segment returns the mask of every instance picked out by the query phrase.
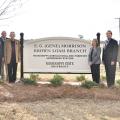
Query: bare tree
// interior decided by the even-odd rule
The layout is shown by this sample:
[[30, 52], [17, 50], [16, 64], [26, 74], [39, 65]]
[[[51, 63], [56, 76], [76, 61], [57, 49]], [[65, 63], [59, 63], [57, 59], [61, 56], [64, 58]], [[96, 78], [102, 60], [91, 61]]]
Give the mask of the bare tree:
[[16, 16], [16, 12], [20, 7], [21, 9], [21, 7], [25, 1], [26, 0], [0, 0], [0, 20], [10, 19], [11, 18], [15, 16]]

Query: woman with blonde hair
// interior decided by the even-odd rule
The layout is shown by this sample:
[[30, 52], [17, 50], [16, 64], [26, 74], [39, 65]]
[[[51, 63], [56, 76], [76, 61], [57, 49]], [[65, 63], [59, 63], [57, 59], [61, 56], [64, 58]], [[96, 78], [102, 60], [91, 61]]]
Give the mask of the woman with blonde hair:
[[101, 60], [100, 56], [101, 52], [101, 48], [100, 47], [97, 39], [93, 39], [92, 42], [92, 47], [90, 49], [88, 57], [88, 61], [91, 69], [92, 77], [93, 81], [99, 84], [100, 80], [100, 68]]

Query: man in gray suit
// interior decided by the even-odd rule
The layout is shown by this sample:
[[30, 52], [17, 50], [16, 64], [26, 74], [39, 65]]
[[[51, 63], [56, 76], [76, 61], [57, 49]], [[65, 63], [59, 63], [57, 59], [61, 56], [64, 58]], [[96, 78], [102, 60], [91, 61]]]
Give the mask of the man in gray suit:
[[103, 49], [103, 55], [102, 59], [104, 66], [105, 64], [106, 75], [107, 83], [108, 87], [110, 87], [114, 86], [115, 82], [115, 78], [116, 66], [118, 51], [118, 45], [117, 41], [112, 38], [112, 30], [111, 32], [110, 30], [106, 32], [107, 40], [105, 41], [105, 45]]
[[3, 80], [4, 72], [4, 44], [6, 40], [6, 31], [2, 31], [0, 39], [0, 80], [2, 78]]

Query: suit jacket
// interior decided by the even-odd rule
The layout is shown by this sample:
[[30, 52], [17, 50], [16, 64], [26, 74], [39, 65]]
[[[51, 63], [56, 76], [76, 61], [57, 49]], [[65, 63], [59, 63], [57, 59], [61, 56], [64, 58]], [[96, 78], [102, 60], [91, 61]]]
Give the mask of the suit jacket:
[[119, 43], [118, 52], [118, 62], [120, 62], [120, 45]]
[[[5, 44], [4, 54], [5, 60], [6, 63], [9, 64], [10, 64], [11, 60], [12, 55], [11, 57], [12, 53], [12, 48], [11, 43], [11, 39], [8, 39]], [[15, 40], [15, 52], [16, 58], [16, 62], [17, 64], [20, 60], [20, 56], [21, 58], [20, 53], [20, 42], [17, 40]]]
[[0, 58], [4, 57], [4, 42], [1, 36], [0, 38]]
[[103, 48], [103, 51], [102, 60], [104, 64], [109, 64], [107, 65], [111, 64], [111, 61], [113, 61], [117, 62], [118, 50], [118, 44], [116, 40], [112, 39], [111, 39], [107, 45]]
[[[94, 48], [92, 55], [92, 56], [91, 56], [92, 49], [94, 47], [91, 47], [89, 53], [88, 58], [88, 62], [91, 62], [92, 62], [93, 65], [94, 64], [100, 64], [101, 62], [100, 53], [101, 55], [101, 48], [99, 47]], [[92, 59], [92, 61], [91, 61], [91, 57], [93, 58]]]

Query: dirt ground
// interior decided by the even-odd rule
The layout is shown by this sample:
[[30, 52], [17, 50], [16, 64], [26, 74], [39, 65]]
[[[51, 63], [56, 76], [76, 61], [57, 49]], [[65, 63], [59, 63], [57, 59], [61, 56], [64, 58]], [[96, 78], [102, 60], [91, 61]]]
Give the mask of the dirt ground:
[[42, 85], [40, 84], [36, 86], [28, 85], [24, 85], [20, 83], [14, 84], [9, 84], [8, 83], [0, 85], [0, 120], [120, 120], [120, 88], [110, 88], [112, 89], [104, 88], [95, 88], [89, 89], [81, 88], [80, 86], [76, 86], [64, 85], [60, 87], [53, 87], [50, 85]]

